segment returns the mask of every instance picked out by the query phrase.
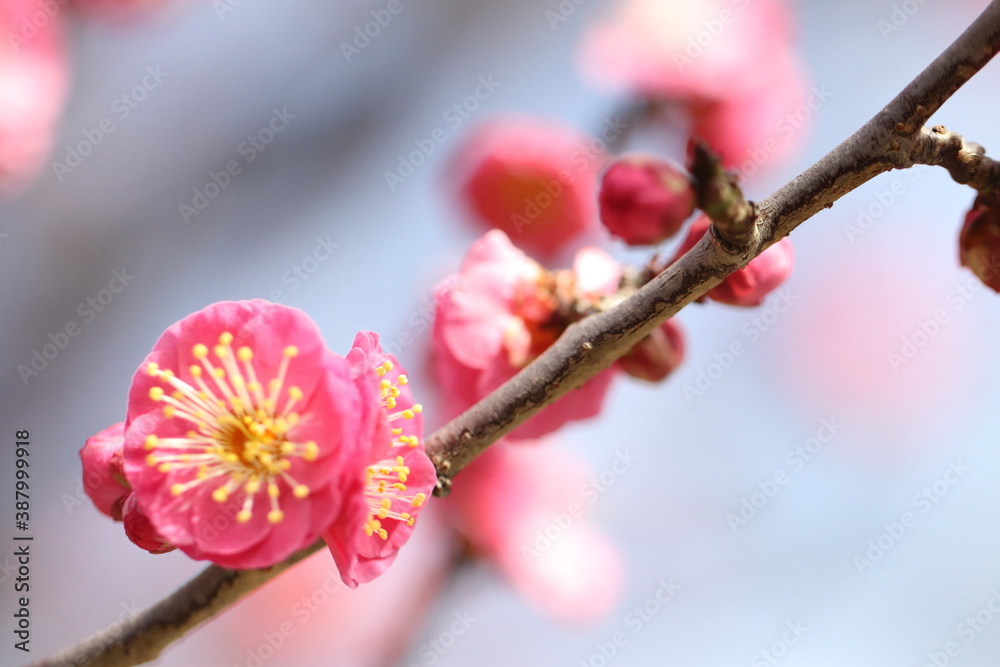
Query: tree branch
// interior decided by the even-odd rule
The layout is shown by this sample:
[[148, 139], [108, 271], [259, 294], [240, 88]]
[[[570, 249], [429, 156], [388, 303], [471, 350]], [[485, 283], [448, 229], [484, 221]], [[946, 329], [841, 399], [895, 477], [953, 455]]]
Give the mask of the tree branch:
[[917, 144], [914, 158], [917, 163], [944, 167], [956, 182], [983, 191], [1000, 189], [1000, 163], [986, 156], [984, 148], [978, 144], [966, 141], [961, 135], [949, 131], [941, 124], [928, 129], [923, 128]]
[[879, 113], [826, 156], [762, 202], [753, 229], [740, 247], [724, 246], [709, 233], [694, 248], [634, 294], [607, 312], [597, 314], [570, 326], [554, 345], [501, 387], [427, 438], [426, 447], [439, 472], [437, 495], [447, 495], [453, 477], [480, 452], [556, 399], [576, 388], [615, 361], [652, 330], [789, 233], [802, 222], [878, 174], [894, 169], [911, 167], [925, 142], [923, 127], [933, 113], [1000, 50], [1000, 0], [993, 0], [976, 21]]
[[[656, 327], [786, 235], [805, 220], [880, 173], [921, 163], [950, 165], [953, 139], [937, 137], [923, 128], [929, 117], [1000, 50], [1000, 0], [994, 0], [959, 38], [866, 125], [814, 165], [761, 203], [753, 228], [739, 248], [725, 247], [709, 233], [687, 254], [615, 307], [571, 325], [553, 346], [511, 380], [429, 437], [425, 445], [439, 472], [438, 495], [447, 494], [453, 476], [491, 444], [544, 407], [604, 369]], [[154, 659], [166, 645], [324, 545], [319, 542], [267, 570], [232, 571], [212, 565], [169, 597], [119, 626], [115, 626], [39, 663], [35, 667], [78, 666], [125, 667]], [[958, 151], [956, 159], [969, 161], [969, 183], [995, 182], [995, 176], [979, 176], [983, 169], [972, 170], [975, 150]]]

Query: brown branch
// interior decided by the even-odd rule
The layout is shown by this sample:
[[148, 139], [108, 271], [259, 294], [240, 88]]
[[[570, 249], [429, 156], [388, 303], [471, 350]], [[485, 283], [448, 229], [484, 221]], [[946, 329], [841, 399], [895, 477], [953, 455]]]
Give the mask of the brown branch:
[[438, 496], [447, 494], [453, 477], [479, 453], [548, 404], [577, 387], [614, 362], [653, 329], [789, 233], [802, 222], [878, 174], [894, 169], [911, 167], [923, 137], [922, 128], [933, 113], [1000, 50], [1000, 0], [993, 0], [976, 21], [882, 110], [853, 135], [795, 179], [761, 202], [753, 231], [739, 249], [725, 247], [709, 233], [692, 250], [615, 308], [571, 325], [554, 345], [501, 387], [434, 433], [425, 443], [439, 473]]
[[984, 148], [978, 144], [966, 141], [961, 135], [947, 130], [944, 126], [938, 125], [929, 129], [923, 128], [915, 147], [914, 160], [917, 163], [944, 167], [957, 183], [967, 185], [980, 191], [1000, 190], [1000, 163], [986, 156]]
[[737, 249], [746, 245], [753, 237], [758, 210], [754, 204], [746, 200], [737, 182], [734, 174], [726, 172], [717, 156], [702, 141], [695, 141], [692, 146], [692, 155], [689, 166], [689, 170], [693, 178], [698, 207], [708, 216], [719, 238], [731, 247]]
[[[761, 203], [752, 231], [740, 248], [726, 248], [709, 233], [687, 254], [615, 307], [573, 324], [553, 346], [511, 380], [429, 437], [426, 444], [439, 473], [438, 493], [443, 496], [450, 487], [452, 477], [484, 449], [545, 406], [607, 367], [656, 327], [815, 214], [876, 175], [895, 168], [907, 168], [938, 153], [928, 149], [924, 126], [930, 116], [1000, 50], [1000, 0], [993, 0], [983, 13], [954, 43], [869, 122], [829, 154]], [[151, 660], [171, 642], [322, 546], [321, 542], [266, 570], [233, 571], [211, 566], [175, 593], [138, 616], [34, 665], [123, 667]]]

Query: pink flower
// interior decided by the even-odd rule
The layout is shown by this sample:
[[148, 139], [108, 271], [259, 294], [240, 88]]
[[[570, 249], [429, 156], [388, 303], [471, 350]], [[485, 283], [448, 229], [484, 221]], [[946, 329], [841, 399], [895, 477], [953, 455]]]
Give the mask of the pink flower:
[[466, 538], [475, 552], [495, 562], [518, 592], [539, 608], [561, 619], [579, 622], [597, 621], [613, 607], [620, 593], [623, 580], [623, 569], [619, 554], [608, 538], [593, 528], [582, 514], [582, 508], [588, 504], [581, 491], [588, 477], [586, 466], [567, 451], [554, 446], [515, 447], [504, 443], [496, 443], [467, 467], [453, 485], [453, 492], [442, 504], [448, 511], [456, 527]]
[[[549, 273], [514, 246], [502, 231], [494, 230], [479, 239], [468, 252], [458, 275], [438, 285], [435, 291], [435, 320], [433, 332], [434, 359], [438, 378], [455, 411], [464, 410], [510, 378], [552, 344], [569, 324], [569, 317], [561, 306], [575, 299], [585, 303], [615, 292], [620, 278], [620, 267], [604, 252], [594, 248], [585, 249], [578, 253], [573, 271]], [[559, 399], [513, 431], [510, 438], [533, 438], [554, 431], [568, 422], [595, 416], [600, 410], [614, 372], [608, 368], [579, 389]]]
[[140, 507], [136, 499], [135, 494], [130, 492], [124, 498], [121, 508], [126, 536], [137, 546], [153, 554], [162, 554], [175, 550], [174, 546], [162, 538]]
[[629, 353], [619, 358], [618, 365], [627, 373], [633, 377], [651, 382], [659, 382], [664, 380], [683, 362], [685, 351], [684, 336], [679, 324], [670, 319], [635, 345]]
[[208, 559], [227, 568], [253, 568], [270, 566], [316, 540], [343, 509], [371, 450], [363, 428], [373, 395], [363, 395], [348, 361], [328, 351], [315, 324], [300, 310], [259, 300], [216, 303], [173, 324], [161, 337], [134, 377], [125, 427], [125, 472], [140, 508], [161, 537], [194, 559]]
[[[786, 237], [771, 246], [748, 264], [727, 277], [718, 285], [707, 292], [706, 297], [718, 302], [736, 306], [759, 306], [767, 295], [783, 283], [792, 274], [794, 252], [790, 239]], [[684, 241], [678, 249], [672, 261], [677, 259], [697, 244], [708, 230], [710, 226], [710, 222], [706, 215], [695, 219]]]
[[695, 196], [689, 178], [678, 168], [651, 156], [636, 155], [620, 159], [612, 164], [603, 175], [599, 197], [601, 221], [610, 232], [630, 245], [655, 245], [674, 235], [694, 210]]
[[418, 513], [436, 484], [436, 471], [423, 450], [421, 406], [414, 402], [405, 372], [395, 357], [382, 351], [377, 333], [363, 332], [358, 334], [347, 358], [351, 368], [351, 376], [365, 395], [376, 397], [382, 405], [370, 421], [369, 445], [339, 516], [322, 534], [337, 564], [344, 582], [352, 588], [376, 578], [391, 565], [401, 546], [410, 538]]
[[791, 11], [785, 0], [756, 0], [751, 3], [735, 3], [730, 0], [619, 0], [606, 18], [592, 25], [585, 34], [579, 54], [580, 65], [586, 73], [603, 84], [647, 96], [683, 100], [696, 99], [725, 99], [745, 91], [762, 90], [772, 68], [782, 60], [792, 57], [790, 49], [792, 21]]
[[757, 89], [741, 91], [720, 99], [695, 99], [688, 106], [692, 121], [691, 134], [706, 141], [713, 150], [720, 155], [725, 166], [738, 170], [742, 177], [746, 178], [765, 168], [782, 163], [795, 154], [804, 143], [809, 133], [810, 123], [823, 100], [822, 88], [810, 96], [806, 76], [794, 58], [778, 59], [770, 69], [770, 78]]
[[458, 149], [449, 177], [457, 183], [461, 199], [475, 219], [485, 226], [503, 230], [521, 246], [544, 255], [554, 253], [585, 232], [596, 227], [596, 190], [597, 173], [603, 159], [603, 145], [595, 148], [588, 137], [576, 130], [555, 121], [526, 117], [507, 117], [483, 124], [465, 137]]
[[983, 283], [995, 291], [1000, 292], [1000, 216], [1000, 192], [981, 192], [975, 199], [973, 206], [967, 214], [960, 234], [959, 245], [960, 265], [970, 268]]
[[122, 520], [122, 501], [130, 489], [122, 468], [122, 450], [124, 439], [124, 422], [119, 422], [88, 438], [80, 453], [83, 470], [83, 482], [85, 491], [100, 512], [116, 520]]
[[0, 46], [0, 170], [0, 189], [19, 187], [38, 174], [52, 146], [54, 130], [63, 106], [68, 82], [67, 65], [63, 48], [61, 21], [50, 16], [52, 6], [40, 0], [0, 0], [0, 30], [5, 36]]

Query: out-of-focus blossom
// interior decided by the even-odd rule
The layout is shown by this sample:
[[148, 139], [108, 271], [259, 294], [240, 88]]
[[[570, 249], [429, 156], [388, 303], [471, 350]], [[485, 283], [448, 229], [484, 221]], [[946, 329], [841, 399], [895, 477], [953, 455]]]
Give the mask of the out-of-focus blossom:
[[414, 401], [405, 372], [396, 358], [383, 352], [377, 334], [362, 332], [357, 335], [352, 349], [347, 357], [352, 375], [365, 394], [375, 393], [381, 403], [371, 427], [366, 429], [370, 445], [366, 460], [338, 518], [322, 533], [345, 581], [352, 588], [376, 578], [392, 564], [400, 548], [410, 538], [418, 513], [436, 484], [436, 471], [423, 450], [421, 406]]
[[135, 375], [130, 393], [125, 431], [125, 472], [140, 507], [161, 536], [189, 556], [234, 568], [268, 567], [316, 540], [342, 510], [347, 494], [355, 491], [372, 449], [364, 431], [365, 416], [379, 397], [362, 393], [346, 360], [328, 351], [317, 328], [305, 312], [256, 299], [243, 302], [218, 302], [168, 327]]
[[959, 256], [961, 265], [969, 268], [986, 285], [995, 291], [1000, 292], [1000, 193], [993, 191], [979, 194], [975, 200], [973, 206], [967, 214], [959, 237]]
[[[783, 283], [792, 274], [794, 253], [790, 239], [786, 237], [774, 244], [754, 259], [746, 266], [729, 275], [718, 285], [707, 292], [705, 297], [718, 302], [736, 306], [759, 306], [767, 295]], [[710, 226], [710, 222], [706, 215], [695, 219], [684, 241], [678, 249], [672, 261], [677, 259], [697, 244], [708, 230]]]
[[695, 195], [688, 175], [677, 167], [652, 156], [635, 155], [620, 159], [609, 166], [602, 177], [599, 199], [601, 221], [610, 232], [630, 245], [654, 245], [674, 235], [694, 210]]
[[122, 467], [122, 450], [124, 439], [124, 422], [119, 422], [88, 438], [80, 453], [83, 470], [83, 483], [85, 492], [100, 512], [116, 520], [122, 520], [122, 501], [130, 491]]
[[451, 495], [442, 503], [456, 527], [466, 538], [476, 553], [494, 562], [519, 593], [540, 609], [560, 619], [577, 622], [599, 621], [617, 602], [623, 581], [623, 569], [619, 554], [613, 543], [586, 520], [584, 511], [591, 501], [587, 488], [588, 472], [583, 462], [556, 445], [514, 446], [502, 442], [496, 444], [470, 464], [455, 481]]
[[460, 199], [474, 218], [484, 226], [502, 230], [520, 247], [543, 254], [552, 254], [597, 225], [596, 214], [597, 174], [604, 160], [603, 143], [594, 144], [586, 135], [562, 123], [542, 118], [512, 116], [492, 120], [481, 125], [466, 135], [458, 149], [448, 176], [458, 187]]
[[[551, 345], [569, 324], [568, 315], [561, 309], [572, 300], [596, 300], [615, 291], [620, 277], [620, 267], [609, 255], [595, 248], [583, 249], [577, 256], [573, 271], [549, 273], [514, 246], [503, 232], [495, 229], [477, 241], [467, 254], [458, 275], [443, 282], [435, 288], [434, 358], [438, 378], [455, 411], [464, 410], [506, 381]], [[510, 437], [533, 438], [552, 432], [570, 421], [592, 417], [599, 412], [614, 372], [613, 368], [602, 372], [578, 389], [562, 397], [516, 429]]]
[[619, 359], [618, 364], [624, 371], [633, 377], [651, 382], [659, 382], [664, 380], [683, 362], [685, 351], [684, 334], [679, 325], [671, 318], [634, 346], [630, 352]]
[[24, 185], [39, 172], [52, 147], [55, 128], [64, 103], [68, 81], [68, 71], [63, 42], [63, 33], [57, 3], [40, 0], [0, 0], [0, 32], [5, 36], [0, 45], [0, 190], [13, 189]]

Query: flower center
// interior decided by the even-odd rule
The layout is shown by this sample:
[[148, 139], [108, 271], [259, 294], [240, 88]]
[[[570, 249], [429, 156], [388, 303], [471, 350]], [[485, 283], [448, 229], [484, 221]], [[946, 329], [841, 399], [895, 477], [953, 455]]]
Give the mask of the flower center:
[[[377, 535], [384, 540], [388, 539], [388, 532], [382, 523], [386, 518], [404, 522], [409, 526], [414, 525], [414, 518], [407, 510], [421, 506], [427, 498], [424, 493], [413, 493], [406, 486], [410, 470], [401, 454], [378, 462], [366, 469], [366, 484], [365, 495], [369, 511], [364, 531], [367, 536]], [[390, 423], [399, 419], [410, 420], [423, 410], [421, 404], [415, 404], [411, 407], [394, 413], [401, 392], [399, 387], [407, 384], [407, 377], [399, 374], [394, 381], [385, 377], [393, 368], [392, 362], [387, 361], [375, 368], [376, 375], [383, 378], [380, 384], [382, 408], [386, 411]], [[392, 428], [393, 448], [416, 448], [419, 444], [418, 436], [404, 434], [404, 428]]]
[[253, 363], [253, 351], [245, 345], [234, 352], [231, 346], [233, 335], [227, 332], [220, 336], [210, 355], [207, 345], [197, 344], [191, 350], [198, 363], [190, 366], [191, 384], [179, 379], [170, 369], [162, 369], [152, 362], [146, 371], [166, 385], [151, 387], [150, 399], [164, 404], [163, 412], [166, 417], [187, 422], [191, 426], [184, 437], [160, 438], [155, 435], [148, 435], [144, 447], [152, 452], [147, 456], [147, 464], [163, 472], [193, 470], [195, 475], [186, 482], [172, 484], [171, 493], [177, 496], [206, 484], [216, 485], [211, 496], [219, 503], [226, 502], [234, 493], [243, 492], [243, 506], [236, 516], [237, 523], [245, 523], [252, 518], [255, 495], [265, 489], [269, 506], [267, 520], [278, 524], [284, 517], [279, 500], [289, 489], [295, 498], [302, 499], [309, 495], [309, 488], [295, 480], [288, 472], [295, 457], [314, 462], [320, 451], [316, 442], [297, 443], [290, 433], [301, 417], [292, 409], [304, 396], [297, 386], [284, 387], [289, 365], [299, 352], [295, 346], [285, 347], [277, 376], [269, 380], [265, 391]]

